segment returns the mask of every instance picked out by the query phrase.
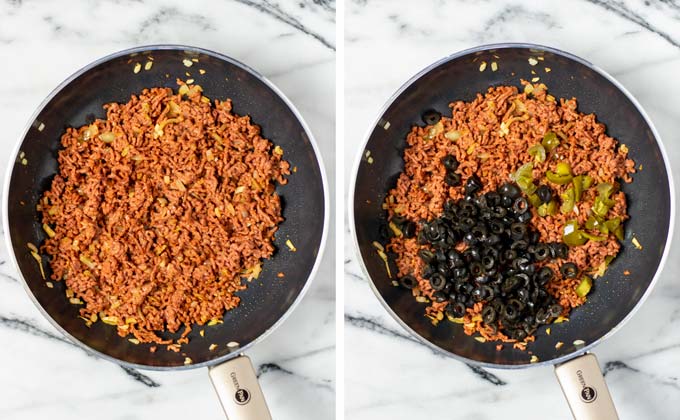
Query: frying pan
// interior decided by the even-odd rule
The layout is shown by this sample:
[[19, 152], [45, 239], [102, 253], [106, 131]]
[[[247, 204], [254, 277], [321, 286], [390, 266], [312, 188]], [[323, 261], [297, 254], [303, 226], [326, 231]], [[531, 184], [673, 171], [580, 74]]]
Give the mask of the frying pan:
[[[674, 195], [669, 163], [657, 132], [637, 101], [617, 81], [600, 69], [578, 57], [549, 47], [527, 44], [495, 44], [469, 49], [440, 60], [420, 72], [402, 86], [385, 105], [374, 125], [370, 126], [364, 147], [360, 152], [350, 193], [350, 223], [362, 266], [376, 295], [385, 308], [406, 330], [429, 346], [455, 359], [488, 368], [520, 368], [553, 364], [575, 419], [606, 419], [618, 418], [595, 356], [589, 351], [620, 328], [635, 312], [649, 295], [667, 256], [673, 229]], [[627, 197], [630, 217], [625, 226], [626, 235], [621, 252], [601, 279], [597, 279], [586, 304], [572, 311], [569, 322], [550, 325], [552, 335], [546, 336], [544, 327], [537, 332], [537, 340], [528, 347], [540, 361], [530, 365], [530, 354], [510, 347], [496, 352], [495, 344], [479, 342], [464, 334], [461, 325], [444, 322], [435, 327], [424, 314], [426, 304], [417, 303], [411, 294], [391, 284], [382, 261], [375, 252], [372, 241], [383, 241], [378, 229], [386, 220], [386, 213], [380, 206], [402, 170], [406, 135], [413, 125], [421, 124], [421, 113], [431, 108], [450, 116], [448, 104], [455, 100], [470, 101], [480, 92], [497, 85], [519, 85], [520, 79], [532, 79], [534, 69], [552, 95], [559, 99], [577, 97], [580, 111], [597, 115], [598, 120], [606, 124], [608, 133], [628, 146], [631, 158], [644, 169], [633, 175], [633, 183], [621, 186]], [[479, 71], [482, 61], [498, 63], [497, 71]], [[633, 234], [644, 247], [640, 251], [630, 244]], [[544, 57], [535, 68], [528, 63], [529, 57]], [[372, 163], [363, 158], [367, 151], [371, 151]], [[565, 343], [561, 348], [554, 348], [557, 341]], [[624, 270], [629, 270], [631, 274], [624, 278]]]
[[[328, 227], [328, 191], [324, 169], [313, 136], [295, 107], [272, 83], [247, 66], [229, 57], [203, 49], [176, 45], [158, 45], [130, 49], [107, 56], [81, 69], [56, 88], [38, 108], [13, 153], [6, 177], [3, 220], [8, 247], [29, 295], [46, 318], [67, 337], [90, 353], [127, 367], [157, 370], [176, 370], [207, 367], [224, 409], [232, 419], [271, 419], [250, 361], [243, 353], [265, 337], [281, 324], [303, 297], [319, 265]], [[261, 128], [264, 136], [283, 148], [286, 158], [298, 171], [289, 177], [289, 184], [276, 188], [282, 198], [284, 222], [280, 226], [274, 243], [277, 250], [272, 258], [264, 262], [261, 275], [238, 294], [242, 299], [238, 307], [225, 313], [222, 324], [205, 328], [205, 339], [199, 336], [199, 328], [195, 328], [180, 353], [165, 350], [164, 345], [152, 354], [147, 343], [136, 345], [117, 335], [116, 328], [97, 322], [89, 328], [78, 317], [78, 307], [70, 304], [65, 297], [64, 282], [55, 282], [53, 290], [45, 286], [36, 263], [30, 254], [26, 243], [41, 244], [45, 238], [36, 204], [58, 170], [57, 153], [60, 148], [60, 138], [67, 126], [78, 127], [105, 116], [103, 105], [110, 102], [125, 102], [145, 88], [158, 86], [176, 88], [176, 78], [187, 79], [186, 72], [202, 87], [206, 96], [213, 99], [232, 99], [234, 112], [240, 115], [249, 115]], [[290, 252], [284, 243], [289, 239], [295, 244], [298, 252]], [[48, 263], [43, 263], [47, 276], [51, 274]], [[196, 59], [190, 68], [182, 61]], [[213, 351], [208, 350], [211, 343], [220, 345]], [[152, 59], [153, 63], [149, 71], [143, 68]], [[194, 362], [189, 365], [183, 364], [187, 356]], [[177, 334], [164, 334], [169, 338], [179, 338]], [[142, 69], [135, 73], [136, 64], [141, 63]], [[285, 278], [277, 278], [279, 272], [284, 272]]]

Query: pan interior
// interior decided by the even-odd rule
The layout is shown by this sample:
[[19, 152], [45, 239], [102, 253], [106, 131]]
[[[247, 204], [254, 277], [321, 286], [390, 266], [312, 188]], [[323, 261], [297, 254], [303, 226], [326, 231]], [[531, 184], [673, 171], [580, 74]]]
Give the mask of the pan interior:
[[[230, 351], [226, 343], [237, 342], [243, 348], [269, 330], [287, 311], [302, 291], [310, 276], [320, 249], [324, 224], [324, 190], [322, 173], [313, 147], [304, 127], [284, 99], [267, 84], [243, 66], [224, 57], [202, 50], [163, 47], [119, 55], [96, 64], [60, 88], [42, 108], [23, 139], [20, 148], [28, 162], [26, 166], [14, 161], [8, 195], [8, 218], [13, 251], [24, 279], [38, 304], [54, 322], [70, 335], [92, 349], [123, 362], [157, 368], [183, 366], [185, 357], [190, 357], [195, 364], [227, 358]], [[58, 169], [56, 157], [60, 146], [60, 137], [68, 126], [77, 127], [106, 116], [102, 105], [111, 102], [124, 102], [145, 88], [159, 86], [177, 88], [176, 78], [187, 79], [186, 73], [204, 88], [204, 94], [211, 99], [232, 99], [235, 114], [251, 116], [254, 123], [261, 126], [263, 136], [284, 148], [284, 158], [297, 168], [297, 172], [289, 177], [289, 184], [277, 187], [283, 202], [283, 215], [285, 219], [276, 235], [274, 257], [264, 263], [260, 278], [249, 283], [248, 289], [237, 294], [242, 298], [240, 306], [226, 313], [222, 324], [195, 328], [180, 353], [168, 352], [163, 345], [154, 354], [149, 351], [150, 345], [135, 345], [117, 335], [115, 328], [98, 322], [88, 329], [78, 315], [78, 307], [68, 303], [63, 282], [55, 282], [54, 290], [47, 288], [27, 247], [26, 243], [40, 244], [45, 238], [36, 204]], [[136, 73], [132, 70], [138, 62], [143, 67], [153, 57], [153, 68]], [[297, 253], [290, 252], [284, 243], [290, 238], [297, 247]], [[197, 59], [191, 67], [186, 67], [184, 59]], [[209, 347], [213, 343], [219, 347], [211, 352]], [[201, 329], [205, 330], [205, 338], [198, 335]], [[46, 274], [50, 275], [49, 265], [45, 263]], [[283, 272], [286, 277], [278, 278], [278, 272]]]
[[[401, 323], [422, 339], [445, 352], [476, 362], [504, 366], [529, 364], [530, 355], [506, 345], [502, 351], [495, 351], [496, 343], [481, 343], [464, 334], [460, 325], [444, 321], [435, 328], [424, 314], [426, 304], [417, 303], [410, 293], [391, 284], [382, 261], [371, 244], [380, 240], [379, 225], [385, 222], [386, 213], [380, 208], [388, 190], [394, 187], [398, 175], [403, 169], [402, 155], [406, 145], [405, 138], [411, 126], [422, 123], [421, 112], [432, 108], [447, 116], [451, 115], [448, 104], [455, 100], [469, 101], [493, 85], [519, 85], [521, 79], [531, 80], [533, 69], [555, 98], [577, 98], [580, 112], [595, 113], [599, 121], [607, 125], [607, 133], [629, 147], [629, 156], [644, 169], [633, 175], [633, 183], [623, 185], [631, 218], [625, 225], [626, 236], [622, 251], [606, 272], [604, 278], [597, 279], [586, 304], [573, 310], [569, 322], [551, 325], [551, 336], [546, 336], [544, 327], [537, 332], [537, 340], [527, 348], [542, 361], [550, 361], [579, 351], [573, 343], [581, 339], [587, 344], [597, 341], [621, 322], [633, 309], [649, 287], [663, 255], [669, 230], [671, 195], [668, 176], [660, 148], [653, 131], [634, 103], [608, 79], [580, 60], [558, 52], [514, 46], [476, 52], [445, 60], [405, 87], [387, 107], [370, 135], [364, 152], [369, 150], [374, 157], [372, 165], [363, 160], [358, 169], [353, 200], [354, 227], [362, 258], [377, 293]], [[498, 71], [479, 71], [482, 61], [498, 63]], [[541, 55], [545, 59], [533, 68], [527, 59]], [[635, 235], [643, 246], [643, 250], [636, 249], [630, 242]], [[557, 341], [565, 344], [559, 349], [555, 348]], [[624, 277], [625, 269], [632, 274]]]

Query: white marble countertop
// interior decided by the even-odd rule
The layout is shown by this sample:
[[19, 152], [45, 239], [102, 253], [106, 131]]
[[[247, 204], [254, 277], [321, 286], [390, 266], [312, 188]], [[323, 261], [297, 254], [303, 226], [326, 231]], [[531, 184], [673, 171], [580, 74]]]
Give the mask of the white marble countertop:
[[[27, 0], [1, 0], [0, 5], [0, 60], [3, 64], [3, 93], [0, 97], [0, 115], [4, 126], [0, 138], [0, 173], [3, 178], [9, 154], [29, 117], [47, 94], [75, 70], [104, 55], [133, 46], [160, 43], [188, 44], [215, 50], [245, 62], [271, 79], [295, 103], [315, 134], [325, 161], [331, 187], [334, 183], [335, 39], [335, 4], [332, 0], [266, 1], [235, 0], [218, 2], [210, 1], [145, 0], [48, 2]], [[32, 304], [18, 281], [4, 242], [0, 246], [0, 359], [5, 361], [0, 377], [0, 419], [140, 419], [161, 418], [224, 419], [205, 369], [168, 373], [127, 371], [114, 364], [91, 357], [62, 339]], [[307, 296], [288, 320], [279, 329], [248, 353], [260, 372], [260, 380], [275, 419], [329, 419], [334, 417], [335, 404], [334, 251], [334, 236], [330, 234], [323, 264]]]
[[[680, 4], [673, 1], [612, 0], [534, 1], [519, 0], [394, 2], [387, 0], [355, 0], [347, 3], [345, 43], [346, 56], [345, 107], [346, 128], [345, 165], [350, 168], [367, 129], [384, 103], [401, 84], [426, 65], [459, 50], [487, 43], [513, 41], [550, 45], [579, 55], [608, 71], [631, 91], [646, 109], [665, 140], [676, 180], [680, 174], [680, 112], [676, 104], [680, 89], [676, 76], [680, 73]], [[510, 419], [527, 420], [572, 418], [551, 368], [543, 367], [513, 371], [476, 369], [437, 354], [413, 339], [389, 316], [372, 293], [358, 265], [348, 232], [346, 232], [345, 289], [345, 416], [351, 420], [476, 419]], [[622, 419], [677, 419], [680, 397], [680, 252], [676, 229], [676, 239], [662, 277], [647, 303], [622, 330], [595, 349]]]

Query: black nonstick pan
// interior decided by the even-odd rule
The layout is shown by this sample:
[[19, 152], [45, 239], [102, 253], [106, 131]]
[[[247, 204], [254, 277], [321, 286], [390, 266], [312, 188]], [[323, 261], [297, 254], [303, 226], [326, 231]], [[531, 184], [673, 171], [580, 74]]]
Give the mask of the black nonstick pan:
[[[553, 364], [575, 417], [579, 419], [615, 419], [617, 415], [595, 358], [589, 351], [623, 325], [641, 305], [649, 294], [667, 257], [674, 219], [674, 196], [670, 167], [658, 134], [637, 101], [617, 82], [603, 71], [584, 60], [567, 53], [542, 46], [522, 44], [498, 44], [479, 47], [452, 55], [424, 69], [401, 87], [387, 103], [369, 132], [357, 163], [349, 207], [351, 225], [362, 265], [376, 294], [387, 310], [405, 329], [428, 345], [456, 359], [481, 366], [495, 368], [517, 368]], [[531, 80], [533, 68], [555, 98], [577, 98], [581, 112], [596, 114], [599, 121], [605, 123], [609, 134], [629, 147], [631, 159], [644, 168], [634, 175], [634, 182], [622, 187], [628, 199], [630, 219], [626, 224], [622, 251], [593, 289], [586, 304], [572, 311], [569, 322], [551, 325], [551, 335], [547, 338], [543, 328], [528, 348], [540, 361], [531, 365], [529, 353], [508, 346], [497, 352], [494, 343], [482, 343], [464, 334], [461, 325], [443, 321], [436, 328], [424, 314], [426, 304], [417, 303], [411, 294], [393, 285], [372, 243], [382, 239], [378, 228], [386, 221], [386, 213], [381, 206], [388, 190], [394, 186], [403, 166], [402, 154], [406, 146], [405, 136], [413, 125], [422, 125], [421, 114], [430, 108], [450, 116], [448, 104], [455, 100], [470, 101], [479, 93], [495, 85], [519, 85], [520, 79]], [[483, 61], [498, 63], [497, 71], [479, 71]], [[633, 234], [644, 247], [640, 251], [630, 244]], [[532, 67], [527, 60], [540, 56], [544, 58], [537, 67]], [[364, 157], [367, 151], [371, 152], [371, 163]], [[561, 348], [554, 348], [557, 341], [565, 343]], [[632, 273], [624, 278], [625, 269]]]
[[[242, 63], [220, 54], [194, 47], [162, 45], [136, 48], [116, 53], [95, 62], [80, 70], [56, 88], [40, 106], [32, 118], [10, 161], [4, 192], [4, 226], [9, 248], [30, 296], [47, 319], [68, 338], [91, 353], [124, 366], [156, 370], [175, 370], [210, 366], [210, 375], [230, 418], [263, 420], [270, 417], [250, 362], [243, 353], [279, 326], [304, 295], [319, 265], [328, 227], [328, 191], [323, 165], [313, 136], [295, 107], [272, 83]], [[264, 263], [262, 274], [240, 293], [241, 305], [225, 314], [223, 323], [205, 328], [205, 338], [199, 336], [199, 328], [195, 328], [179, 354], [161, 347], [154, 353], [149, 351], [150, 345], [132, 343], [118, 336], [115, 328], [99, 322], [88, 328], [78, 316], [78, 307], [68, 303], [63, 282], [54, 282], [54, 288], [48, 288], [42, 278], [37, 264], [30, 253], [26, 243], [41, 244], [45, 238], [36, 204], [58, 170], [57, 156], [61, 136], [67, 127], [78, 127], [105, 116], [103, 105], [110, 102], [125, 102], [145, 88], [162, 86], [177, 89], [176, 78], [192, 79], [203, 88], [205, 96], [215, 99], [233, 99], [234, 113], [252, 116], [253, 122], [261, 127], [263, 135], [284, 149], [286, 158], [298, 171], [289, 177], [289, 184], [277, 188], [282, 200], [284, 221], [276, 235], [276, 254]], [[295, 244], [297, 251], [291, 253], [285, 245], [287, 238]], [[210, 343], [218, 344], [217, 350], [209, 350]], [[50, 275], [49, 264], [45, 263], [46, 275]], [[284, 272], [285, 278], [278, 278], [278, 272]], [[184, 364], [188, 357], [192, 364]]]

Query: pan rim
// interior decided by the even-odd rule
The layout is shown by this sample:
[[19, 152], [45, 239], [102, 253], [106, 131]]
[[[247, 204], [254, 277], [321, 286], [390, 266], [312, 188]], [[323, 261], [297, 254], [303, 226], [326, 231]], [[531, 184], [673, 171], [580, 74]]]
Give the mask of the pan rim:
[[[367, 128], [363, 142], [356, 155], [347, 199], [349, 225], [355, 252], [360, 267], [372, 290], [385, 310], [404, 329], [421, 343], [437, 353], [455, 359], [464, 363], [487, 368], [511, 370], [550, 365], [555, 365], [566, 362], [586, 353], [617, 332], [631, 319], [644, 303], [651, 293], [659, 279], [668, 257], [672, 242], [675, 222], [675, 188], [669, 159], [660, 135], [650, 118], [636, 98], [617, 80], [604, 70], [588, 61], [577, 56], [559, 49], [539, 44], [519, 42], [485, 44], [462, 50], [444, 57], [423, 68], [401, 85], [387, 100], [378, 113], [372, 124]], [[385, 301], [368, 272], [361, 253], [355, 227], [354, 200], [356, 185], [363, 154], [373, 132], [377, 127], [384, 114], [406, 89], [434, 69], [450, 61], [472, 54], [485, 51], [511, 48], [534, 49], [541, 50], [565, 57], [584, 65], [606, 79], [628, 98], [635, 107], [651, 130], [661, 153], [667, 174], [670, 197], [670, 212], [668, 232], [663, 253], [652, 279], [644, 293], [625, 317], [605, 334], [581, 348], [559, 357], [534, 363], [504, 364], [478, 361], [464, 357], [440, 347], [421, 336], [402, 320]]]
[[[273, 82], [251, 67], [227, 55], [204, 48], [179, 44], [151, 44], [124, 49], [104, 56], [78, 69], [53, 89], [39, 105], [29, 119], [23, 131], [12, 150], [6, 171], [2, 194], [3, 208], [2, 222], [5, 242], [8, 247], [9, 257], [18, 274], [25, 291], [44, 318], [70, 341], [87, 353], [128, 368], [152, 371], [174, 371], [187, 370], [218, 365], [238, 356], [262, 341], [281, 325], [292, 313], [307, 293], [317, 273], [325, 251], [329, 228], [330, 205], [329, 190], [326, 169], [316, 140], [310, 128], [295, 105]], [[9, 227], [8, 200], [11, 177], [16, 165], [16, 160], [22, 145], [35, 120], [51, 100], [76, 79], [99, 65], [121, 57], [141, 53], [165, 50], [174, 50], [207, 55], [220, 59], [241, 68], [256, 78], [275, 93], [291, 111], [302, 127], [311, 144], [320, 171], [324, 200], [323, 228], [319, 244], [319, 250], [307, 280], [295, 299], [280, 318], [255, 339], [244, 346], [232, 352], [195, 364], [171, 366], [161, 366], [133, 363], [114, 357], [92, 348], [72, 335], [53, 319], [37, 300], [24, 277], [15, 255]]]

